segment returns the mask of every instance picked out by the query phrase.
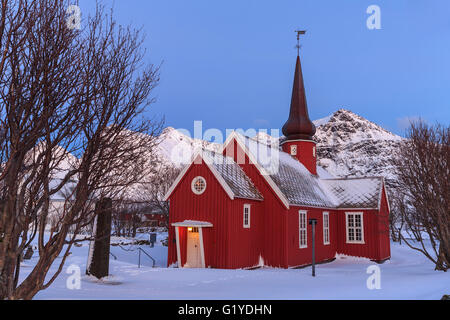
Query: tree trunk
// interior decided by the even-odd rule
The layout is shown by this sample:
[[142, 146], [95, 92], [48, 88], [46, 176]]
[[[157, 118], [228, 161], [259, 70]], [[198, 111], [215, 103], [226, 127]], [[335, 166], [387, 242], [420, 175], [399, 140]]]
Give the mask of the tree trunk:
[[112, 199], [101, 199], [96, 205], [97, 221], [96, 225], [94, 247], [92, 256], [89, 262], [90, 264], [87, 268], [87, 274], [93, 275], [99, 279], [108, 276], [109, 272], [110, 239], [111, 231], [111, 217]]

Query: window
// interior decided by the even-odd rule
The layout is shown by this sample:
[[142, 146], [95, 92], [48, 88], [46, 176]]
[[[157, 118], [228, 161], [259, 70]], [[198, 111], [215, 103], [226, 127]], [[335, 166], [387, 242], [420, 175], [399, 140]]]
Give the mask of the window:
[[295, 156], [296, 154], [297, 156], [297, 145], [291, 145], [290, 147], [291, 151], [291, 155]]
[[246, 228], [250, 228], [250, 204], [244, 204], [243, 215], [243, 227]]
[[362, 212], [346, 212], [346, 219], [347, 239], [347, 243], [364, 243], [363, 214]]
[[323, 212], [323, 241], [324, 245], [326, 245], [330, 244], [330, 240], [329, 225], [329, 212]]
[[299, 211], [299, 248], [306, 248], [307, 246], [307, 212], [305, 211]]
[[206, 187], [206, 181], [203, 177], [197, 176], [199, 177], [195, 177], [192, 181], [191, 188], [194, 194], [200, 195], [201, 194], [205, 191]]

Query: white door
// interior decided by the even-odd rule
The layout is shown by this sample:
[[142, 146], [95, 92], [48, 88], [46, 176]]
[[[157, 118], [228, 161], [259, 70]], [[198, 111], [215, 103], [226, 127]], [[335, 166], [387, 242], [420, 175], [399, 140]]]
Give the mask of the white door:
[[202, 265], [201, 262], [200, 246], [199, 229], [194, 227], [192, 228], [188, 228], [187, 239], [187, 260], [185, 266], [185, 267], [194, 268], [201, 268]]

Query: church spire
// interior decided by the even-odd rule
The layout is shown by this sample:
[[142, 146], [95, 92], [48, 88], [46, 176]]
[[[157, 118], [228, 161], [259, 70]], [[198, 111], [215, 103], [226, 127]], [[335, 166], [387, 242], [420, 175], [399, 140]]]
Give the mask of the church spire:
[[[283, 151], [289, 154], [303, 164], [311, 173], [315, 175], [317, 174], [316, 157], [316, 143], [312, 138], [316, 131], [315, 126], [309, 118], [307, 106], [300, 59], [299, 54], [297, 56], [292, 94], [289, 117], [287, 121], [283, 126], [282, 131], [286, 138], [281, 144]], [[297, 31], [297, 51], [300, 47], [299, 40], [300, 33], [304, 35], [305, 31]]]
[[[315, 126], [309, 118], [305, 93], [300, 58], [298, 54], [297, 56], [294, 79], [289, 117], [282, 129], [283, 134], [286, 136], [287, 140], [298, 140], [296, 139], [312, 140], [312, 136], [314, 135], [316, 130]], [[305, 33], [305, 31], [297, 31], [297, 40], [299, 41], [299, 35]], [[300, 47], [299, 42], [297, 45], [298, 50]]]

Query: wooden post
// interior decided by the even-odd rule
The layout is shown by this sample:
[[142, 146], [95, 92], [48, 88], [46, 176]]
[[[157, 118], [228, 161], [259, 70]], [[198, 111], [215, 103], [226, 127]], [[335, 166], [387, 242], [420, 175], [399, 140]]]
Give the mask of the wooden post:
[[109, 267], [110, 245], [111, 228], [112, 200], [107, 198], [98, 201], [95, 208], [96, 214], [96, 220], [94, 233], [95, 235], [95, 241], [91, 241], [91, 247], [93, 244], [94, 248], [90, 248], [89, 259], [86, 273], [94, 276], [100, 279], [109, 275]]

